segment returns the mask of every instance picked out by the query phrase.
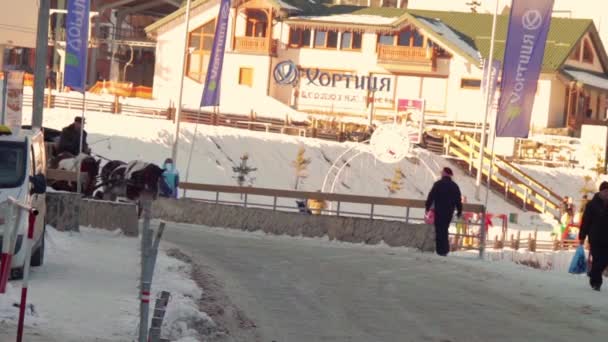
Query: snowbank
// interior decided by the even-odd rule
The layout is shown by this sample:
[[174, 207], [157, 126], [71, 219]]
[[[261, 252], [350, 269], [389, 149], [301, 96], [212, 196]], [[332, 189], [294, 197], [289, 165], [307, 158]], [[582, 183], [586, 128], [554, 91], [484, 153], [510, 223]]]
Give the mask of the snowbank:
[[[28, 301], [31, 306], [25, 321], [27, 327], [34, 327], [41, 332], [50, 336], [61, 336], [69, 341], [91, 341], [95, 340], [132, 341], [137, 337], [139, 318], [138, 286], [139, 282], [139, 239], [128, 238], [117, 232], [111, 232], [82, 227], [80, 233], [64, 233], [47, 226], [45, 266], [33, 269]], [[152, 296], [163, 290], [172, 292], [164, 322], [163, 333], [173, 341], [180, 339], [200, 340], [201, 336], [195, 328], [202, 326], [213, 330], [213, 322], [206, 314], [198, 310], [198, 300], [203, 293], [189, 277], [189, 266], [181, 261], [171, 258], [163, 252], [158, 257]], [[19, 302], [19, 282], [11, 282], [7, 295], [0, 296], [0, 321], [16, 322], [19, 310], [12, 305]]]

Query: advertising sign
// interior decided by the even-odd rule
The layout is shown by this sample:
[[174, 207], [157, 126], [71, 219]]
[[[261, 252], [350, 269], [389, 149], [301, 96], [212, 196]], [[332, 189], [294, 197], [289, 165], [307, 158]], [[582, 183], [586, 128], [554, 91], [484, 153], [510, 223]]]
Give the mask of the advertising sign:
[[533, 106], [544, 55], [546, 42], [551, 20], [554, 0], [513, 0], [507, 36], [501, 87], [501, 95], [499, 103], [496, 126], [496, 137], [512, 137], [527, 138], [529, 131]]
[[10, 71], [6, 77], [6, 97], [4, 114], [5, 112], [5, 125], [9, 127], [14, 134], [18, 134], [22, 124], [23, 94], [24, 71]]

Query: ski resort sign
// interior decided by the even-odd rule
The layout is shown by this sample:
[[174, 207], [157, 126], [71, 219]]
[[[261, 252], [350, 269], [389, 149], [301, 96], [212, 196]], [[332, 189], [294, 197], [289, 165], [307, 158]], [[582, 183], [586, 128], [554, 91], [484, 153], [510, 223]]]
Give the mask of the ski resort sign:
[[336, 112], [345, 111], [363, 111], [373, 102], [376, 108], [394, 108], [395, 75], [372, 75], [356, 74], [352, 72], [324, 70], [319, 68], [300, 68], [293, 62], [288, 60], [279, 63], [275, 66], [273, 74], [275, 82], [280, 85], [292, 86], [297, 88], [298, 108], [306, 107], [308, 109]]

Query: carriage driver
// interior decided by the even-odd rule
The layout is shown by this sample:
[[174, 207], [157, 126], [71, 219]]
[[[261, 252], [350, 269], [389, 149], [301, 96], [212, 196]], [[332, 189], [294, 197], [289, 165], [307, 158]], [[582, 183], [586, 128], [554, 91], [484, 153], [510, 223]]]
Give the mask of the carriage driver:
[[[57, 152], [59, 154], [64, 152], [68, 152], [75, 156], [79, 155], [80, 137], [80, 133], [83, 128], [82, 118], [77, 116], [72, 124], [64, 128], [63, 129], [60, 136]], [[90, 154], [91, 152], [87, 142], [87, 132], [83, 130], [83, 146], [82, 151], [87, 154]]]

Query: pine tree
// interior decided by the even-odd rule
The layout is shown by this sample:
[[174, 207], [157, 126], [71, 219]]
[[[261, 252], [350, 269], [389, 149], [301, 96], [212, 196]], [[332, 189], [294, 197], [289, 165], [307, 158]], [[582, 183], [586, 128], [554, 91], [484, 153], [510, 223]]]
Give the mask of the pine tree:
[[237, 184], [242, 187], [246, 182], [249, 183], [249, 186], [252, 186], [255, 178], [250, 176], [249, 174], [258, 170], [254, 168], [247, 165], [247, 161], [250, 159], [247, 153], [246, 153], [241, 156], [241, 161], [240, 165], [232, 167], [234, 173], [237, 174], [233, 178], [237, 179]]
[[392, 178], [385, 178], [383, 182], [387, 183], [387, 188], [389, 196], [395, 194], [401, 190], [403, 185], [403, 180], [405, 177], [405, 175], [402, 170], [401, 167], [397, 166], [394, 171], [394, 174]]
[[298, 190], [299, 185], [308, 177], [307, 166], [311, 163], [311, 159], [304, 156], [306, 151], [304, 147], [299, 147], [296, 158], [291, 164], [295, 171], [295, 185], [293, 189]]

